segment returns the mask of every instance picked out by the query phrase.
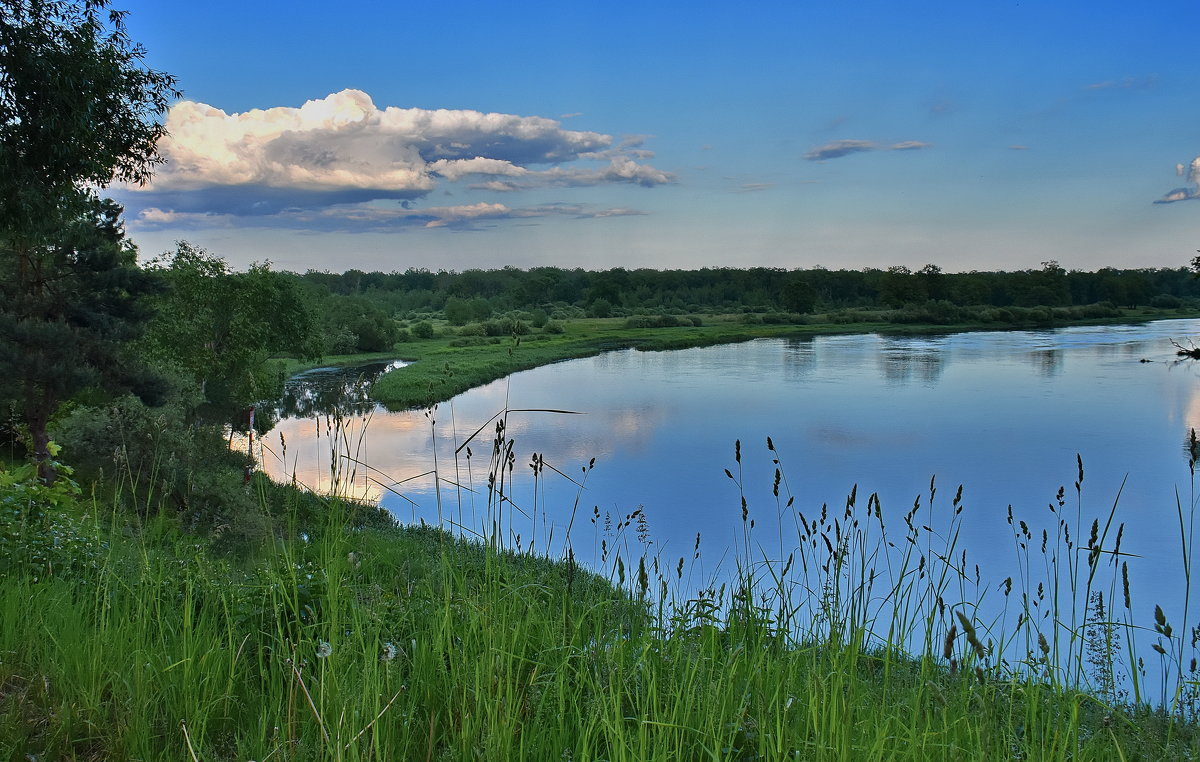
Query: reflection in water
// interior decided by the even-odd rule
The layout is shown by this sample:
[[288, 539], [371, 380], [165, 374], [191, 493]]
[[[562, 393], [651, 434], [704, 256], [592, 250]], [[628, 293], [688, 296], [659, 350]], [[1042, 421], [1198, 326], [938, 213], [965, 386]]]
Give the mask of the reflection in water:
[[395, 360], [348, 367], [317, 368], [297, 375], [286, 381], [283, 397], [277, 407], [277, 417], [281, 419], [292, 418], [308, 418], [340, 412], [344, 416], [368, 414], [378, 407], [369, 397], [370, 386], [383, 374], [405, 366], [406, 362]]
[[[1062, 371], [1063, 349], [1043, 349], [1030, 352], [1029, 357], [1031, 362], [1041, 377], [1050, 378], [1057, 376]], [[1101, 356], [1110, 353], [1101, 348], [1097, 354]]]
[[[272, 478], [293, 482], [317, 491], [377, 500], [406, 520], [437, 520], [430, 510], [442, 492], [446, 500], [473, 502], [486, 488], [494, 427], [503, 415], [506, 440], [520, 443], [515, 463], [537, 451], [545, 460], [547, 474], [572, 472], [593, 458], [606, 460], [616, 452], [653, 457], [654, 440], [672, 409], [666, 401], [615, 399], [622, 392], [608, 380], [590, 379], [563, 386], [556, 383], [514, 391], [508, 379], [485, 385], [428, 410], [388, 411], [365, 397], [371, 379], [402, 365], [394, 364], [307, 372], [290, 380], [275, 430], [254, 442], [260, 466]], [[613, 366], [611, 356], [601, 356], [617, 376], [629, 373], [625, 363]], [[529, 481], [528, 469], [514, 468], [513, 481], [519, 485]], [[565, 400], [579, 401], [580, 396], [588, 400], [576, 414], [564, 414], [571, 406]], [[558, 365], [540, 369], [553, 374]], [[645, 352], [630, 356], [646, 359]]]
[[[861, 499], [877, 492], [883, 520], [896, 527], [919, 494], [927, 507], [931, 475], [944, 487], [934, 502], [943, 507], [962, 483], [966, 503], [959, 545], [994, 583], [1014, 575], [1013, 530], [1006, 521], [1008, 505], [1037, 529], [1057, 488], [1075, 481], [1077, 452], [1087, 470], [1078, 510], [1084, 534], [1093, 517], [1104, 519], [1120, 491], [1117, 522], [1136, 517], [1125, 532], [1133, 597], [1144, 605], [1179, 605], [1178, 555], [1160, 551], [1179, 548], [1174, 486], [1186, 496], [1190, 474], [1181, 447], [1190, 428], [1200, 428], [1200, 364], [1176, 365], [1167, 337], [1200, 333], [1200, 320], [1158, 324], [924, 337], [831, 336], [802, 341], [768, 340], [666, 353], [624, 351], [538, 368], [460, 395], [426, 416], [423, 412], [387, 413], [359, 400], [341, 419], [321, 391], [295, 391], [290, 414], [264, 439], [262, 465], [271, 475], [323, 488], [354, 473], [354, 494], [375, 498], [405, 521], [444, 519], [476, 528], [489, 517], [488, 483], [496, 414], [510, 408], [503, 436], [512, 456], [504, 476], [512, 501], [503, 508], [514, 532], [558, 553], [568, 525], [575, 556], [596, 564], [618, 539], [603, 532], [603, 516], [624, 517], [643, 505], [657, 552], [670, 561], [693, 557], [699, 531], [697, 586], [734, 566], [734, 543], [754, 547], [755, 562], [784, 559], [796, 542], [796, 519], [772, 493], [777, 462], [797, 511], [817, 516], [823, 504], [840, 505], [855, 484]], [[743, 541], [741, 497], [756, 522], [753, 541]], [[546, 461], [537, 478], [530, 466], [535, 453]], [[575, 410], [579, 415], [514, 411]], [[740, 460], [735, 461], [733, 441], [741, 441]]]
[[889, 384], [904, 385], [915, 379], [924, 384], [935, 384], [941, 376], [946, 353], [938, 339], [916, 339], [905, 337], [883, 337], [878, 358], [878, 364], [881, 372]]
[[817, 358], [816, 343], [812, 337], [797, 339], [785, 339], [782, 355], [786, 371], [791, 377], [803, 377], [811, 374], [817, 368]]

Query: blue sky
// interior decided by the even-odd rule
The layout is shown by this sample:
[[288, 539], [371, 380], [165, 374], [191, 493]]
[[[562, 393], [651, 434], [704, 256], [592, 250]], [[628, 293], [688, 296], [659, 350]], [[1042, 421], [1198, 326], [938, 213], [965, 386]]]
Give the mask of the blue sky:
[[126, 206], [129, 232], [148, 258], [186, 238], [240, 267], [266, 259], [281, 269], [390, 270], [552, 265], [587, 268], [741, 266], [858, 268], [935, 263], [949, 271], [1029, 268], [1053, 258], [1068, 268], [1183, 266], [1200, 247], [1200, 65], [1191, 31], [1200, 19], [1200, 4], [1111, 2], [750, 3], [435, 3], [117, 2], [153, 67], [176, 74], [186, 98], [171, 111], [165, 164], [147, 189], [111, 189]]

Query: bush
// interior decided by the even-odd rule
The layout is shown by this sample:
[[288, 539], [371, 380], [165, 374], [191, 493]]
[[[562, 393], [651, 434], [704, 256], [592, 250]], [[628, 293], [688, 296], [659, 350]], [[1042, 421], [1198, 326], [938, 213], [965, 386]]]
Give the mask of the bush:
[[428, 320], [423, 320], [413, 325], [411, 329], [412, 335], [421, 339], [432, 339], [435, 334], [433, 326]]
[[12, 573], [30, 573], [36, 580], [55, 572], [91, 570], [99, 568], [105, 548], [94, 526], [78, 518], [76, 500], [80, 492], [78, 485], [69, 478], [72, 471], [67, 465], [55, 464], [59, 477], [52, 486], [43, 485], [33, 465], [23, 465], [10, 469], [0, 469], [0, 579]]
[[457, 330], [458, 336], [471, 337], [480, 337], [488, 335], [487, 329], [485, 325], [481, 323], [470, 323]]
[[579, 307], [574, 305], [556, 305], [550, 315], [551, 319], [560, 321], [583, 318], [587, 316], [586, 311]]
[[517, 335], [527, 335], [530, 331], [529, 325], [521, 320], [506, 317], [504, 318], [490, 320], [482, 324], [484, 335], [495, 337], [501, 337]]
[[1161, 309], [1174, 309], [1179, 308], [1182, 304], [1182, 300], [1173, 295], [1163, 293], [1155, 296], [1150, 300], [1150, 306]]
[[543, 333], [550, 334], [564, 334], [565, 329], [562, 323], [555, 321], [548, 321], [542, 328]]

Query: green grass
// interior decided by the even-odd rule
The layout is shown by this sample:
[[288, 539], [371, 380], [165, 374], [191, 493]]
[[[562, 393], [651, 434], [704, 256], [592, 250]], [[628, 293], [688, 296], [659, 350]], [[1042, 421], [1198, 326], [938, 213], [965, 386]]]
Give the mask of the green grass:
[[[414, 363], [400, 371], [387, 374], [375, 383], [370, 394], [393, 410], [421, 408], [450, 399], [457, 394], [525, 369], [620, 349], [656, 351], [748, 341], [759, 338], [803, 337], [852, 333], [923, 334], [1028, 327], [983, 322], [949, 325], [891, 322], [887, 318], [893, 311], [875, 313], [853, 311], [842, 314], [805, 316], [805, 323], [746, 323], [741, 315], [703, 316], [703, 326], [660, 328], [627, 328], [625, 318], [593, 318], [564, 321], [562, 334], [536, 333], [515, 338], [461, 337], [452, 334], [454, 329], [443, 322], [436, 322], [438, 337], [399, 344], [394, 354], [356, 355], [326, 359], [329, 364], [348, 364], [389, 357], [399, 357]], [[1200, 313], [1149, 309], [1123, 311], [1122, 316], [1058, 321], [1053, 325], [1099, 325], [1196, 316]]]
[[[771, 554], [759, 547], [747, 517], [733, 547], [738, 574], [697, 593], [683, 583], [699, 560], [661, 558], [614, 537], [597, 573], [520, 551], [498, 510], [507, 503], [502, 481], [488, 491], [490, 524], [476, 529], [488, 542], [471, 542], [431, 527], [381, 527], [362, 506], [318, 499], [258, 481], [249, 486], [279, 523], [272, 539], [236, 555], [221, 554], [211, 540], [185, 533], [168, 514], [140, 521], [94, 501], [40, 489], [26, 477], [8, 475], [0, 485], [0, 537], [8, 544], [0, 565], [0, 759], [359, 760], [740, 760], [1183, 759], [1200, 754], [1187, 612], [1167, 611], [1153, 629], [1131, 617], [1147, 605], [1122, 606], [1116, 524], [1083, 542], [1082, 489], [1057, 501], [1045, 550], [1038, 550], [1037, 529], [1013, 518], [1013, 549], [1025, 572], [1005, 591], [962, 570], [955, 538], [971, 514], [961, 495], [937, 497], [935, 485], [896, 528], [886, 527], [876, 497], [806, 514], [780, 479], [779, 521], [795, 524], [795, 541]], [[1162, 696], [1122, 694], [1121, 673], [1148, 685], [1147, 670], [1165, 678]], [[1140, 666], [1134, 656], [1137, 637], [1163, 645], [1163, 663]], [[1180, 504], [1181, 543], [1186, 567], [1191, 512]], [[983, 599], [1003, 595], [1003, 615], [984, 614]], [[1083, 604], [1097, 591], [1110, 603], [1106, 614]]]

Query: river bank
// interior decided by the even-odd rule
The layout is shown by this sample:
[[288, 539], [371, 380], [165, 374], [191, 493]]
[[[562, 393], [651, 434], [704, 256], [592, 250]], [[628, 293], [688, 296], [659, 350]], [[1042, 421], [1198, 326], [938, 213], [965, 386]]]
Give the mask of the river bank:
[[[417, 409], [442, 402], [468, 390], [512, 374], [553, 363], [624, 349], [657, 351], [742, 342], [763, 338], [800, 338], [844, 334], [926, 335], [979, 331], [1045, 329], [1075, 326], [1138, 323], [1156, 320], [1200, 317], [1200, 310], [1139, 308], [1121, 310], [1119, 315], [1070, 319], [1052, 316], [1048, 322], [1015, 323], [979, 322], [948, 324], [895, 322], [886, 318], [893, 313], [877, 313], [877, 318], [846, 321], [845, 313], [807, 316], [804, 322], [759, 323], [740, 314], [704, 316], [700, 325], [664, 327], [631, 327], [628, 318], [587, 318], [560, 322], [561, 333], [535, 332], [508, 337], [462, 336], [445, 321], [434, 321], [434, 337], [398, 343], [395, 351], [326, 357], [320, 363], [284, 359], [283, 369], [289, 376], [315, 367], [363, 364], [399, 358], [412, 365], [383, 376], [372, 386], [371, 397], [391, 410]], [[870, 313], [858, 312], [849, 317], [876, 317]]]

